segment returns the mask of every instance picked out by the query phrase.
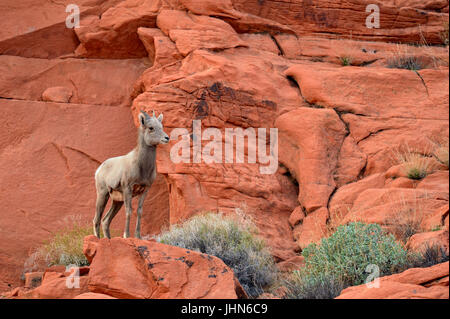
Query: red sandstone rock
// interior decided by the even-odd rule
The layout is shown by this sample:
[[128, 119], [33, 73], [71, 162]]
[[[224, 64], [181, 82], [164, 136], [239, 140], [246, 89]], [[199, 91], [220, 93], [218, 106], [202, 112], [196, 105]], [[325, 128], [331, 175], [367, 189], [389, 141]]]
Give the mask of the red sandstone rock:
[[122, 2], [115, 6], [110, 8], [103, 13], [100, 18], [97, 16], [85, 16], [81, 22], [81, 27], [75, 30], [77, 37], [81, 43], [76, 50], [76, 54], [81, 57], [100, 58], [137, 58], [146, 56], [147, 53], [137, 34], [137, 28], [142, 27], [154, 28], [156, 25], [156, 18], [161, 7], [160, 1], [142, 1], [128, 0]]
[[[229, 127], [274, 127], [277, 119], [284, 119], [279, 132], [296, 136], [302, 143], [289, 146], [285, 137], [280, 140], [280, 159], [291, 165], [288, 171], [281, 169], [273, 175], [261, 175], [256, 164], [174, 164], [169, 161], [169, 145], [158, 152], [158, 175], [144, 207], [143, 234], [156, 234], [164, 227], [204, 211], [231, 211], [239, 207], [253, 217], [277, 261], [295, 259], [297, 249], [320, 239], [329, 226], [347, 222], [357, 217], [366, 222], [388, 223], [400, 211], [421, 211], [422, 228], [426, 231], [439, 226], [448, 231], [448, 171], [442, 166], [418, 183], [409, 180], [399, 171], [391, 176], [397, 164], [393, 154], [400, 145], [408, 144], [426, 153], [435, 138], [448, 137], [448, 48], [433, 46], [407, 47], [410, 54], [420, 58], [426, 68], [417, 72], [385, 68], [399, 46], [375, 41], [417, 42], [421, 32], [429, 43], [439, 43], [444, 21], [448, 19], [448, 1], [384, 1], [380, 8], [383, 13], [381, 29], [368, 29], [364, 26], [366, 2], [358, 0], [348, 3], [320, 0], [312, 6], [309, 2], [188, 0], [151, 1], [133, 0], [81, 1], [82, 28], [74, 30], [66, 28], [64, 6], [72, 2], [64, 0], [55, 3], [38, 0], [4, 0], [0, 5], [3, 18], [0, 22], [0, 99], [0, 158], [0, 196], [5, 213], [0, 216], [0, 228], [13, 228], [22, 235], [20, 240], [10, 232], [0, 233], [0, 290], [6, 289], [8, 283], [17, 285], [25, 264], [26, 271], [39, 270], [27, 254], [77, 213], [84, 222], [92, 219], [95, 196], [92, 176], [99, 163], [108, 157], [125, 154], [135, 145], [135, 130], [127, 108], [133, 99], [132, 113], [135, 119], [140, 110], [164, 112], [167, 131], [180, 127], [191, 128], [193, 119], [201, 119], [204, 127], [218, 127], [222, 132]], [[68, 88], [72, 93], [48, 98], [71, 104], [39, 102], [45, 89], [59, 86]], [[62, 285], [64, 271], [47, 271], [45, 277], [61, 281], [53, 286]], [[324, 38], [325, 34], [350, 34], [361, 41]], [[424, 232], [410, 239], [411, 244], [430, 235]], [[176, 12], [179, 23], [163, 16], [169, 12]], [[122, 229], [121, 213], [115, 220], [113, 228]], [[322, 107], [336, 110], [313, 110], [303, 111], [303, 107]], [[348, 57], [353, 66], [343, 67], [341, 57]], [[307, 207], [307, 217], [299, 213], [299, 205]], [[52, 296], [44, 287], [36, 296]], [[315, 140], [299, 151], [296, 147], [309, 140]], [[340, 127], [337, 134], [330, 134], [330, 126]], [[290, 118], [295, 113], [305, 113], [303, 118]], [[27, 294], [26, 290], [18, 289], [14, 295]], [[156, 20], [164, 22], [160, 31], [157, 27]], [[329, 119], [316, 114], [334, 114]], [[74, 54], [89, 59], [72, 59]], [[107, 58], [112, 60], [96, 60], [91, 57]]]
[[288, 25], [299, 34], [321, 36], [325, 33], [332, 33], [344, 37], [350, 36], [354, 39], [367, 39], [381, 41], [404, 42], [421, 42], [421, 34], [426, 38], [428, 43], [443, 43], [438, 33], [444, 30], [443, 22], [448, 18], [448, 1], [417, 1], [413, 0], [397, 1], [390, 0], [377, 3], [380, 11], [380, 28], [367, 28], [365, 21], [371, 12], [366, 13], [367, 2], [359, 0], [344, 2], [328, 0], [312, 1], [302, 1], [282, 2], [274, 0], [261, 1], [257, 0], [232, 0], [233, 6], [236, 10], [253, 14]]
[[[303, 104], [296, 88], [290, 86], [289, 82], [282, 74], [286, 61], [272, 53], [244, 48], [211, 53], [205, 50], [194, 51], [180, 63], [155, 70], [151, 69], [145, 72], [137, 85], [143, 93], [134, 100], [133, 112], [136, 116], [141, 109], [179, 115], [165, 117], [165, 128], [169, 135], [173, 128], [184, 127], [191, 131], [193, 119], [201, 119], [203, 128], [211, 126], [219, 128], [224, 135], [224, 128], [244, 127], [265, 128], [273, 127], [272, 123], [277, 114], [291, 110]], [[158, 153], [157, 164], [160, 171], [166, 175], [171, 190], [170, 207], [170, 224], [177, 223], [197, 213], [208, 211], [221, 211], [228, 212], [241, 208], [253, 217], [276, 258], [282, 260], [295, 256], [295, 245], [289, 229], [288, 219], [291, 213], [298, 205], [295, 187], [286, 176], [280, 174], [270, 175], [262, 175], [259, 171], [259, 165], [240, 164], [234, 165], [227, 164], [185, 163], [176, 164], [172, 163], [169, 156], [170, 148], [176, 141], [172, 141], [168, 147], [162, 147]], [[238, 79], [249, 79], [245, 82]]]
[[79, 287], [73, 286], [73, 287], [68, 284], [69, 277], [54, 278], [45, 280], [42, 283], [42, 285], [32, 290], [18, 296], [19, 299], [71, 299], [81, 294], [88, 292], [88, 277], [84, 276], [85, 277], [79, 277]]
[[439, 230], [435, 231], [420, 233], [416, 234], [410, 237], [406, 246], [410, 250], [418, 252], [422, 252], [428, 247], [437, 247], [442, 248], [446, 250], [447, 254], [449, 253], [449, 234], [448, 230]]
[[337, 299], [449, 299], [448, 283], [449, 269], [449, 263], [447, 262], [427, 268], [413, 268], [397, 274], [380, 278], [380, 284], [379, 288], [368, 288], [365, 284], [345, 289]]
[[[131, 104], [130, 97], [134, 83], [140, 75], [150, 65], [144, 59], [128, 60], [92, 60], [70, 59], [53, 60], [35, 59], [0, 55], [0, 96], [13, 99], [37, 101], [44, 100], [67, 103], [80, 104], [115, 106], [127, 106]], [[52, 87], [62, 87], [67, 89], [56, 89]]]
[[341, 222], [343, 224], [352, 221], [360, 221], [368, 223], [390, 224], [402, 215], [412, 215], [419, 223], [423, 225], [428, 217], [432, 215], [435, 210], [440, 207], [448, 201], [448, 193], [431, 192], [420, 190], [396, 188], [390, 188], [386, 189], [369, 189], [361, 193], [355, 201], [351, 210]]
[[73, 94], [72, 90], [70, 88], [64, 87], [53, 87], [46, 89], [42, 94], [42, 100], [44, 101], [53, 102], [68, 103]]
[[91, 236], [85, 239], [85, 247], [90, 257], [95, 250], [90, 268], [89, 279], [89, 288], [90, 292], [107, 294], [119, 298], [144, 298], [148, 299], [187, 298], [191, 299], [204, 298], [237, 298], [238, 288], [235, 283], [233, 271], [223, 263], [220, 259], [204, 254], [158, 243], [134, 239], [126, 239], [114, 238], [110, 240], [104, 239], [99, 240]]
[[[73, 53], [78, 43], [77, 38], [73, 29], [67, 27], [65, 21], [69, 14], [65, 9], [69, 4], [73, 4], [73, 1], [65, 0], [55, 2], [36, 0], [26, 0], [18, 2], [14, 0], [4, 0], [0, 5], [0, 10], [3, 14], [0, 23], [0, 54], [49, 59]], [[109, 8], [120, 2], [120, 0], [92, 1], [83, 0], [76, 3], [79, 7], [81, 16], [88, 15], [100, 15]]]
[[149, 55], [149, 59], [153, 62], [153, 68], [159, 67], [176, 62], [178, 60], [182, 59], [183, 57], [176, 48], [175, 43], [160, 30], [156, 28], [139, 28], [137, 32]]
[[184, 56], [197, 49], [203, 48], [210, 49], [221, 49], [232, 48], [245, 45], [230, 25], [222, 20], [215, 18], [191, 14], [184, 11], [170, 10], [164, 10], [158, 15], [157, 22], [158, 27], [175, 42], [179, 52]]
[[35, 288], [39, 286], [42, 282], [43, 277], [44, 273], [42, 272], [33, 272], [29, 273], [26, 273], [25, 276], [25, 283], [24, 287], [27, 288]]
[[[6, 211], [0, 215], [0, 224], [3, 229], [14, 229], [21, 234], [21, 239], [17, 238], [13, 232], [0, 232], [0, 239], [3, 243], [0, 248], [0, 262], [1, 290], [7, 289], [7, 282], [18, 286], [21, 273], [46, 269], [34, 268], [33, 257], [28, 253], [50, 238], [50, 233], [71, 226], [71, 218], [91, 224], [95, 202], [94, 173], [100, 163], [109, 157], [125, 154], [135, 146], [136, 131], [128, 108], [101, 106], [5, 100], [0, 100], [0, 116], [2, 124], [0, 130], [0, 163], [3, 168], [0, 173], [1, 186], [0, 197]], [[163, 178], [159, 177], [158, 187], [152, 188], [149, 194], [149, 199], [144, 206], [142, 233], [147, 235], [154, 231], [159, 232], [160, 227], [169, 223], [167, 187]], [[122, 232], [125, 217], [122, 209], [112, 224], [112, 228]]]
[[[286, 166], [298, 181], [299, 185], [299, 201], [307, 212], [311, 212], [321, 207], [327, 207], [328, 200], [336, 185], [333, 179], [332, 174], [336, 167], [338, 159], [339, 150], [343, 142], [345, 134], [345, 126], [333, 110], [306, 108], [301, 108], [285, 114], [278, 118], [275, 123], [279, 130], [279, 152], [280, 162]], [[326, 158], [323, 154], [327, 154]]]
[[117, 298], [104, 294], [94, 293], [90, 292], [86, 292], [86, 293], [81, 294], [74, 297], [73, 299], [117, 299]]
[[305, 217], [305, 214], [302, 208], [302, 207], [299, 206], [293, 211], [289, 218], [289, 222], [291, 226], [291, 227], [295, 227], [295, 226], [303, 221]]
[[327, 233], [327, 222], [329, 218], [329, 213], [327, 208], [323, 207], [308, 214], [305, 218], [302, 223], [295, 228], [293, 234], [297, 244], [302, 250], [312, 243], [318, 243], [322, 237], [326, 237]]

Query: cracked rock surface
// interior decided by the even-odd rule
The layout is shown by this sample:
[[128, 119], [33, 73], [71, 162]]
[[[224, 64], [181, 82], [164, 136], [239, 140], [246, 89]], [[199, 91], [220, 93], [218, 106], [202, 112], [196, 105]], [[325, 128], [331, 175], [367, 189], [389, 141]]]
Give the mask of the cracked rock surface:
[[[95, 201], [94, 172], [106, 158], [125, 154], [135, 146], [137, 117], [140, 111], [164, 113], [165, 130], [169, 135], [174, 128], [185, 128], [192, 134], [194, 120], [201, 120], [202, 128], [216, 127], [223, 135], [226, 128], [278, 128], [278, 166], [274, 174], [266, 175], [259, 170], [261, 163], [248, 164], [249, 148], [245, 147], [245, 163], [172, 163], [169, 152], [176, 141], [158, 148], [157, 159], [158, 175], [144, 206], [142, 233], [149, 236], [159, 233], [162, 228], [206, 211], [230, 213], [239, 208], [252, 217], [271, 250], [276, 262], [294, 260], [307, 245], [320, 240], [330, 227], [357, 220], [392, 226], [392, 212], [420, 209], [422, 230], [408, 246], [419, 247], [425, 242], [448, 237], [448, 168], [429, 153], [449, 136], [448, 47], [398, 45], [387, 41], [406, 43], [420, 42], [420, 29], [428, 44], [439, 44], [443, 18], [448, 19], [448, 1], [382, 1], [383, 26], [379, 31], [364, 28], [366, 1], [303, 1], [179, 0], [157, 1], [133, 0], [80, 1], [81, 28], [74, 31], [65, 27], [65, 6], [72, 1], [7, 0], [0, 3], [0, 12], [8, 12], [0, 22], [0, 198], [3, 207], [0, 220], [0, 291], [20, 285], [22, 271], [37, 271], [29, 253], [74, 219], [90, 223], [94, 213]], [[434, 170], [420, 181], [409, 179], [394, 154], [404, 144], [427, 157]], [[389, 68], [390, 61], [400, 48], [420, 60], [422, 68], [416, 71]], [[124, 218], [120, 212], [112, 224], [113, 229], [122, 230]], [[435, 234], [430, 230], [438, 226], [443, 233]], [[201, 142], [204, 148], [210, 141], [206, 138]], [[343, 67], [343, 57], [351, 64]], [[352, 29], [353, 38], [346, 37]]]

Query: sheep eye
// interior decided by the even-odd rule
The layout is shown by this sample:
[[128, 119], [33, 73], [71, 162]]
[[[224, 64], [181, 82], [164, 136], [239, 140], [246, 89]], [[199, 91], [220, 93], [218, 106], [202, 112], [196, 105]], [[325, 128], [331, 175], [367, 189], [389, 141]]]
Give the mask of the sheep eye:
[[152, 131], [155, 129], [152, 127], [150, 127], [149, 130]]

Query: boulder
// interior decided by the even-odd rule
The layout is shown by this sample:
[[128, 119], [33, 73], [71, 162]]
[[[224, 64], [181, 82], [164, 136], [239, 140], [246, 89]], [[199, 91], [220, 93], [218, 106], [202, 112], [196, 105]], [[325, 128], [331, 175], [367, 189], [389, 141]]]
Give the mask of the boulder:
[[365, 284], [359, 286], [351, 287], [344, 289], [336, 299], [449, 299], [448, 281], [449, 275], [449, 263], [445, 262], [428, 268], [411, 268], [399, 274], [379, 278], [379, 287], [374, 287], [370, 288]]
[[436, 231], [426, 232], [415, 234], [411, 236], [406, 245], [407, 249], [421, 253], [427, 248], [431, 248], [435, 247], [445, 249], [447, 256], [449, 253], [449, 234], [448, 230], [440, 230]]
[[73, 94], [72, 90], [70, 88], [64, 87], [58, 86], [60, 87], [51, 87], [45, 90], [42, 94], [42, 101], [53, 102], [68, 103], [70, 100]]
[[339, 152], [346, 133], [344, 125], [335, 111], [325, 109], [299, 108], [281, 116], [276, 120], [275, 125], [279, 130], [279, 161], [285, 165], [294, 176], [299, 184], [299, 201], [308, 213], [322, 207], [327, 207], [329, 198], [336, 186], [333, 175], [337, 165]]
[[76, 34], [80, 42], [79, 46], [76, 48], [75, 53], [78, 57], [123, 59], [130, 58], [139, 58], [147, 56], [147, 52], [137, 33], [137, 28], [142, 27], [152, 28], [156, 27], [156, 20], [158, 13], [161, 8], [161, 1], [144, 1], [126, 0], [107, 10], [100, 16], [87, 15], [82, 18], [80, 28], [75, 29]]
[[69, 277], [49, 278], [43, 280], [42, 285], [36, 288], [25, 293], [19, 295], [17, 299], [72, 299], [77, 296], [84, 293], [88, 293], [88, 282], [89, 280], [87, 276], [79, 277], [79, 284], [72, 286]]
[[179, 52], [184, 56], [197, 49], [203, 48], [217, 50], [237, 47], [245, 45], [231, 26], [222, 20], [206, 16], [192, 14], [184, 11], [172, 10], [164, 10], [157, 16], [157, 26], [173, 41], [174, 41]]
[[159, 243], [154, 241], [148, 241], [133, 239], [114, 238], [110, 240], [106, 239], [99, 240], [93, 236], [87, 236], [85, 240], [85, 249], [87, 257], [92, 259], [89, 276], [89, 292], [105, 294], [118, 298], [133, 299], [172, 299], [176, 298], [199, 299], [234, 299], [240, 297], [237, 293], [242, 293], [242, 288], [235, 279], [233, 271], [219, 259], [205, 254]]

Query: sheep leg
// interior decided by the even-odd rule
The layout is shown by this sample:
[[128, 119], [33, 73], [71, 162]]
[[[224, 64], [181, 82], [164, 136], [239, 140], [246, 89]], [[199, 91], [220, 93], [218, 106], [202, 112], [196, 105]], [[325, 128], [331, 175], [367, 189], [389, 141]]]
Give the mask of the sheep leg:
[[104, 217], [102, 221], [102, 226], [103, 232], [105, 237], [109, 239], [111, 238], [110, 233], [110, 224], [113, 219], [115, 216], [119, 211], [123, 205], [123, 202], [119, 201], [113, 201], [111, 207], [107, 213]]
[[110, 196], [107, 190], [100, 190], [102, 191], [98, 191], [97, 195], [96, 206], [96, 213], [93, 221], [94, 227], [94, 235], [99, 238], [100, 238], [100, 232], [99, 234], [100, 228], [100, 223], [102, 215], [105, 209], [105, 208]]
[[141, 235], [140, 231], [141, 227], [141, 219], [143, 206], [146, 196], [148, 192], [149, 188], [147, 188], [143, 193], [139, 199], [137, 211], [137, 219], [135, 233], [135, 238], [141, 239]]
[[123, 190], [124, 203], [125, 205], [126, 217], [125, 228], [123, 237], [125, 238], [129, 238], [130, 236], [129, 229], [131, 216], [132, 214], [132, 191], [129, 187]]

